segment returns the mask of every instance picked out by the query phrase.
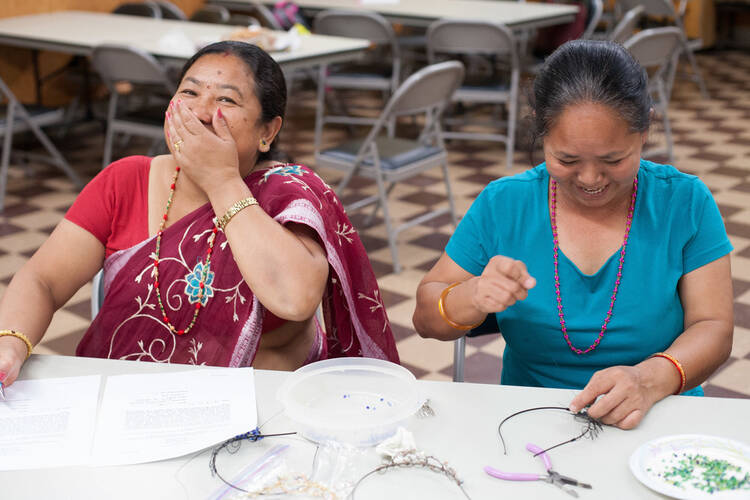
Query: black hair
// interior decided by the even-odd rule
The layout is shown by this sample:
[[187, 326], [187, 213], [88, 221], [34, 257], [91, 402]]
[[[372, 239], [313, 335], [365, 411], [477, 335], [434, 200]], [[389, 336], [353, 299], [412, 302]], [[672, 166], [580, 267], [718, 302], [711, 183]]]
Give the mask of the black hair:
[[[207, 45], [195, 53], [184, 65], [179, 77], [180, 83], [186, 73], [197, 60], [208, 54], [230, 54], [243, 61], [252, 74], [254, 82], [254, 93], [261, 106], [261, 122], [265, 124], [271, 121], [277, 116], [284, 118], [287, 98], [286, 84], [283, 72], [277, 62], [269, 55], [257, 46], [248, 43], [233, 41], [222, 41]], [[258, 161], [274, 159], [282, 155], [278, 152], [276, 147], [278, 140], [278, 136], [271, 144], [268, 152], [259, 152]]]
[[648, 87], [648, 77], [645, 70], [623, 46], [607, 41], [576, 40], [565, 43], [547, 58], [541, 71], [534, 81], [531, 105], [533, 111], [532, 126], [532, 143], [546, 135], [564, 110], [569, 106], [582, 103], [593, 103], [605, 105], [616, 111], [627, 123], [632, 132], [645, 132], [649, 129], [652, 103]]

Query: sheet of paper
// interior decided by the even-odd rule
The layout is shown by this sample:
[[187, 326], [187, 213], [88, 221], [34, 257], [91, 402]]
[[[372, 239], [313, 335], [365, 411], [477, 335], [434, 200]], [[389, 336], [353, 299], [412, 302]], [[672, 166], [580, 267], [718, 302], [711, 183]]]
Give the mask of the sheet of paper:
[[254, 380], [252, 368], [197, 370], [160, 374], [111, 376], [107, 378], [98, 421], [92, 460], [92, 465], [115, 465], [141, 463], [180, 456], [197, 451], [257, 427]]
[[89, 376], [16, 381], [12, 386], [6, 388], [6, 402], [0, 402], [0, 470], [11, 470], [87, 464], [90, 459], [101, 376]]
[[363, 5], [367, 5], [386, 4], [398, 4], [400, 0], [359, 0], [359, 3]]

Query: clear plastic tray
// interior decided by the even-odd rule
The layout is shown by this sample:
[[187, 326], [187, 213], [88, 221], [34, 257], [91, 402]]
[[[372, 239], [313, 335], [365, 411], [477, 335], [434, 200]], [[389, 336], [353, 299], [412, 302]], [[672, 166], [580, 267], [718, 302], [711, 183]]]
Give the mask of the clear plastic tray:
[[309, 364], [293, 372], [279, 389], [277, 397], [284, 406], [286, 415], [298, 425], [297, 431], [307, 438], [317, 442], [335, 441], [360, 446], [373, 446], [394, 434], [397, 428], [416, 412], [423, 402], [418, 393], [414, 375], [406, 369], [388, 361], [366, 358], [336, 358]]

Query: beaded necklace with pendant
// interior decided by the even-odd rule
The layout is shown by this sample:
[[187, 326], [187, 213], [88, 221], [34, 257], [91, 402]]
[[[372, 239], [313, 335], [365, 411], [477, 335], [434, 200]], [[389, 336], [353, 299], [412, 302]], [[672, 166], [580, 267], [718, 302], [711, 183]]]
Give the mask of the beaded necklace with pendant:
[[209, 244], [201, 278], [199, 285], [199, 294], [192, 318], [188, 326], [183, 329], [177, 329], [170, 321], [163, 303], [159, 287], [159, 272], [160, 250], [162, 236], [168, 217], [169, 211], [173, 201], [176, 185], [180, 170], [180, 166], [177, 166], [174, 173], [166, 206], [157, 234], [154, 264], [154, 285], [158, 304], [163, 317], [162, 318], [171, 331], [178, 335], [183, 335], [188, 333], [194, 326], [201, 309], [203, 296], [205, 292], [205, 282], [208, 276], [212, 252], [218, 228], [214, 222], [212, 233], [209, 237]]

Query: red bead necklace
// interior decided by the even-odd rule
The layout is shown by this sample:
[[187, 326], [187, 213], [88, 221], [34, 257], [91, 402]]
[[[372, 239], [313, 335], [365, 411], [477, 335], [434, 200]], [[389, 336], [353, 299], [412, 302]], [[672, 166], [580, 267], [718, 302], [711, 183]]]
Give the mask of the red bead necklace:
[[553, 239], [554, 274], [558, 313], [562, 332], [567, 343], [572, 351], [579, 355], [587, 353], [595, 349], [599, 344], [604, 335], [611, 317], [622, 275], [622, 269], [624, 261], [629, 234], [631, 228], [637, 192], [638, 182], [636, 177], [633, 182], [633, 191], [630, 203], [626, 224], [626, 229], [620, 254], [618, 270], [609, 308], [598, 337], [589, 347], [583, 350], [578, 348], [573, 345], [569, 338], [564, 318], [558, 271], [558, 254], [559, 246], [556, 219], [556, 194], [557, 184], [555, 180], [551, 179], [550, 210], [550, 214]]
[[199, 286], [199, 294], [191, 322], [185, 329], [178, 329], [170, 322], [165, 308], [163, 304], [159, 287], [159, 272], [160, 250], [162, 236], [165, 225], [167, 221], [170, 208], [173, 201], [176, 185], [180, 170], [180, 166], [177, 166], [171, 183], [169, 196], [159, 229], [157, 233], [155, 257], [154, 262], [154, 285], [158, 304], [164, 321], [173, 333], [180, 335], [187, 334], [194, 326], [202, 306], [202, 300], [205, 290], [205, 282], [208, 276], [212, 251], [218, 230], [218, 228], [215, 223], [209, 240], [209, 244]]

